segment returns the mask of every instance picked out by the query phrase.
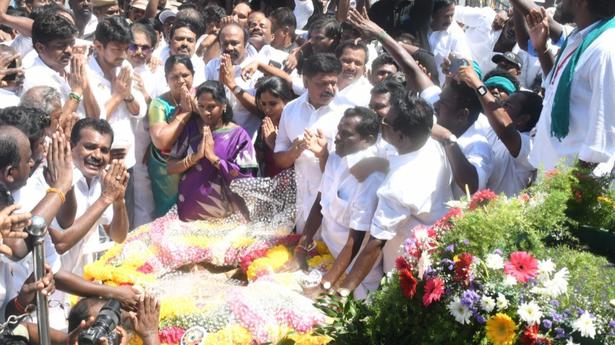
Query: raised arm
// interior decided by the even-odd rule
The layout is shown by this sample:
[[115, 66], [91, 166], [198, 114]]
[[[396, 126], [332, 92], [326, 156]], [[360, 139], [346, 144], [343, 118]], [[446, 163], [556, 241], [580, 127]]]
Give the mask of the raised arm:
[[[539, 7], [531, 0], [510, 0], [510, 2], [516, 10], [519, 10], [522, 15], [525, 16], [533, 9]], [[551, 40], [557, 41], [560, 39], [563, 32], [563, 26], [552, 18], [553, 17], [548, 17], [548, 23]]]
[[408, 51], [404, 48], [375, 23], [369, 19], [365, 10], [361, 13], [351, 8], [349, 11], [348, 21], [358, 29], [366, 33], [370, 36], [375, 36], [398, 64], [406, 76], [409, 86], [412, 85], [414, 90], [420, 92], [429, 87], [435, 85], [432, 81], [422, 70]]

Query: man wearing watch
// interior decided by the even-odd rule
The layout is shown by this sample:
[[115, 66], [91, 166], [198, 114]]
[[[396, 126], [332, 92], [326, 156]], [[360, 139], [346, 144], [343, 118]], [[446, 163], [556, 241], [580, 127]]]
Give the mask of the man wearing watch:
[[206, 79], [219, 81], [226, 86], [226, 93], [233, 111], [233, 121], [245, 129], [252, 138], [256, 138], [261, 122], [254, 98], [256, 81], [263, 75], [258, 71], [247, 80], [244, 80], [241, 75], [241, 69], [251, 63], [253, 59], [248, 57], [246, 52], [247, 42], [246, 32], [238, 24], [232, 23], [224, 26], [220, 31], [218, 38], [222, 55], [209, 61], [206, 67]]
[[87, 73], [93, 93], [100, 110], [99, 118], [107, 120], [113, 129], [114, 135], [114, 144], [111, 150], [111, 158], [123, 160], [125, 165], [129, 170], [130, 178], [126, 195], [127, 209], [133, 210], [133, 187], [132, 169], [136, 163], [135, 148], [135, 134], [133, 128], [133, 124], [146, 114], [147, 108], [143, 94], [137, 89], [137, 85], [133, 82], [132, 69], [126, 54], [129, 45], [132, 41], [132, 32], [128, 22], [123, 18], [115, 16], [103, 19], [98, 25], [95, 34], [94, 46], [96, 50], [95, 54], [88, 60]]

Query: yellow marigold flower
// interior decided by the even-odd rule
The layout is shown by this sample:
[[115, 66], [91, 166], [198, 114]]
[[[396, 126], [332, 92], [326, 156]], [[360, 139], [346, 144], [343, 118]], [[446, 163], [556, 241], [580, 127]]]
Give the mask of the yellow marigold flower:
[[194, 298], [190, 297], [169, 297], [163, 298], [160, 302], [160, 320], [167, 320], [178, 316], [194, 314], [198, 313], [199, 311], [195, 304]]
[[206, 339], [204, 343], [206, 345], [223, 345], [227, 344], [231, 345], [250, 345], [252, 342], [252, 336], [248, 330], [238, 325], [231, 325], [233, 326], [228, 326], [223, 329], [219, 331], [209, 335]]
[[316, 250], [318, 254], [319, 255], [323, 255], [330, 254], [330, 252], [324, 241], [316, 241]]
[[515, 323], [508, 315], [501, 313], [497, 313], [496, 315], [492, 316], [487, 320], [486, 325], [486, 331], [487, 339], [491, 342], [496, 345], [512, 345], [515, 341], [517, 325]]

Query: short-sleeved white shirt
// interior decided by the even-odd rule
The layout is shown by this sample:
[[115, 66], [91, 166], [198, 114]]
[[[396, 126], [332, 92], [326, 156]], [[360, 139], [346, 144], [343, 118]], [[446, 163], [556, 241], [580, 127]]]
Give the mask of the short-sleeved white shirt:
[[[327, 138], [330, 149], [334, 140], [339, 122], [347, 106], [336, 104], [334, 100], [328, 104], [317, 109], [309, 103], [307, 92], [285, 106], [281, 116], [274, 152], [288, 151], [291, 147], [293, 141], [298, 138], [302, 138], [306, 128], [315, 133], [319, 128]], [[294, 163], [297, 188], [297, 231], [301, 233], [316, 197], [322, 176], [318, 159], [310, 150], [304, 150]]]
[[386, 273], [394, 268], [395, 259], [399, 254], [399, 248], [405, 239], [409, 237], [410, 231], [417, 225], [432, 225], [447, 212], [445, 203], [453, 199], [451, 186], [452, 178], [452, 172], [444, 151], [441, 145], [430, 137], [423, 147], [417, 151], [389, 158], [390, 162], [389, 173], [377, 193], [379, 199], [370, 230], [371, 235], [375, 238], [387, 241], [383, 249], [383, 268]]

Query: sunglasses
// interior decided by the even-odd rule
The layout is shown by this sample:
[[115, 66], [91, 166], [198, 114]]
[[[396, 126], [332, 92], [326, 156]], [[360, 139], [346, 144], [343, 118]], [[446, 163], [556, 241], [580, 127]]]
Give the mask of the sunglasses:
[[143, 54], [147, 54], [152, 51], [152, 47], [148, 45], [141, 45], [133, 44], [129, 44], [128, 48], [129, 52], [134, 54], [135, 53], [139, 51], [139, 48]]

